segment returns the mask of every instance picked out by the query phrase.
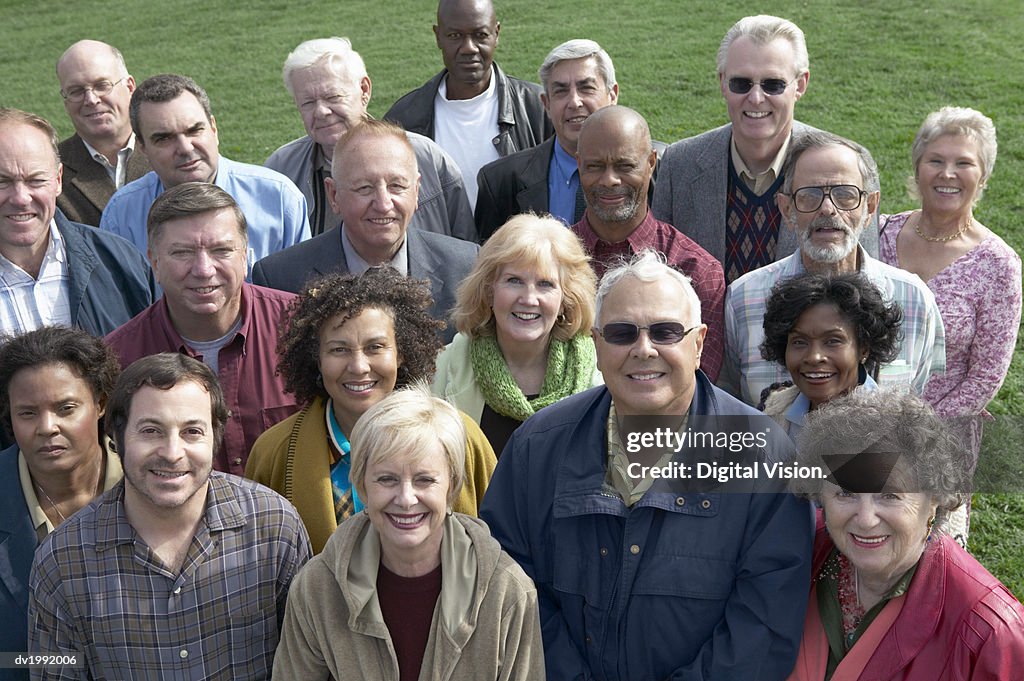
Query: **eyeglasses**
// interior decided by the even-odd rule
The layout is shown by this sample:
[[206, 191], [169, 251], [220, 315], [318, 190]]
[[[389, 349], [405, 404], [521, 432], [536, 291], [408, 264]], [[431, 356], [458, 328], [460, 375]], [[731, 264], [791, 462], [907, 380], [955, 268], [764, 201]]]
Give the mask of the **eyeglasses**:
[[749, 93], [755, 83], [759, 85], [764, 94], [771, 96], [781, 95], [793, 81], [788, 81], [781, 79], [771, 78], [758, 81], [754, 81], [748, 78], [733, 77], [728, 80], [728, 87], [731, 93], [743, 95]]
[[836, 185], [832, 186], [811, 186], [799, 188], [791, 194], [796, 210], [803, 213], [811, 213], [817, 211], [823, 203], [825, 197], [828, 197], [836, 209], [847, 211], [858, 208], [867, 192], [854, 185]]
[[97, 97], [101, 97], [110, 93], [115, 86], [124, 81], [124, 78], [114, 82], [107, 80], [101, 80], [94, 83], [90, 86], [74, 86], [65, 90], [61, 90], [60, 94], [66, 100], [77, 103], [83, 101], [87, 92], [93, 92]]
[[696, 326], [687, 329], [679, 322], [666, 321], [654, 323], [648, 326], [639, 326], [635, 324], [626, 322], [610, 323], [597, 331], [607, 343], [618, 345], [631, 345], [637, 341], [641, 330], [646, 330], [652, 343], [659, 345], [673, 345], [683, 340]]

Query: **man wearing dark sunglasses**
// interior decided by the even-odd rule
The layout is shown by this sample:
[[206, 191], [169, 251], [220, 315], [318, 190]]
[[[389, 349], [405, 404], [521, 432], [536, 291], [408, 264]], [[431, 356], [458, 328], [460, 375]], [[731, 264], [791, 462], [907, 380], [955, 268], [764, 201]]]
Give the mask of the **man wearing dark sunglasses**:
[[[920, 393], [931, 374], [945, 371], [944, 332], [940, 314], [930, 289], [915, 275], [872, 258], [857, 240], [869, 227], [879, 201], [878, 170], [869, 152], [860, 145], [830, 133], [816, 131], [793, 138], [783, 169], [784, 180], [777, 200], [788, 229], [800, 246], [798, 252], [739, 278], [729, 286], [725, 303], [726, 359], [717, 384], [752, 405], [760, 403], [762, 392], [771, 385], [791, 378], [783, 365], [762, 359], [760, 345], [764, 338], [765, 302], [777, 282], [807, 272], [834, 274], [861, 272], [882, 292], [886, 300], [898, 303], [903, 311], [903, 341], [896, 359], [880, 367], [873, 379], [881, 385], [905, 387]], [[828, 372], [823, 369], [817, 379], [829, 380]]]
[[[796, 102], [805, 94], [809, 79], [809, 62], [803, 31], [789, 20], [764, 15], [745, 17], [730, 28], [719, 47], [717, 68], [721, 93], [727, 105], [730, 124], [675, 143], [665, 153], [653, 205], [654, 214], [691, 237], [723, 264], [727, 283], [752, 270], [791, 254], [798, 247], [794, 236], [782, 228], [782, 216], [774, 201], [782, 181], [782, 165], [789, 142], [795, 134], [811, 128], [793, 119]], [[869, 230], [866, 241], [869, 252], [877, 255], [877, 234]]]
[[[480, 512], [494, 536], [537, 585], [547, 676], [552, 679], [752, 679], [782, 681], [792, 669], [802, 626], [813, 523], [809, 506], [791, 495], [768, 493], [703, 493], [675, 486], [636, 467], [641, 454], [629, 447], [637, 423], [664, 417], [676, 427], [685, 415], [688, 429], [717, 416], [745, 420], [765, 417], [716, 388], [698, 368], [706, 331], [700, 316], [700, 303], [687, 278], [664, 263], [663, 257], [648, 249], [604, 275], [597, 294], [597, 326], [593, 334], [605, 385], [571, 396], [536, 413], [511, 436], [492, 478]], [[788, 443], [776, 427], [754, 455], [772, 459], [783, 456]], [[680, 449], [672, 460], [694, 465], [695, 450]]]

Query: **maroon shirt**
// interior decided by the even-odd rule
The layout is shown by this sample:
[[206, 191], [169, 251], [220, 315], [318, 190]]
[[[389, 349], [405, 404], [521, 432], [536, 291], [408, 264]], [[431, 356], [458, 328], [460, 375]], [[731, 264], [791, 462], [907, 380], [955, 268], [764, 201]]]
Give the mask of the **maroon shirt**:
[[613, 243], [600, 239], [589, 224], [587, 213], [571, 229], [582, 241], [586, 250], [592, 259], [592, 265], [599, 279], [618, 258], [628, 258], [641, 250], [651, 248], [665, 255], [668, 264], [688, 276], [701, 302], [701, 319], [708, 328], [703, 347], [700, 367], [712, 382], [716, 381], [722, 365], [724, 348], [724, 303], [726, 288], [722, 264], [694, 241], [669, 224], [655, 219], [649, 209], [646, 217], [624, 241]]
[[[432, 620], [442, 585], [442, 574], [441, 565], [425, 575], [417, 577], [402, 577], [390, 571], [380, 562], [377, 580], [377, 594], [384, 620], [394, 646], [399, 665], [399, 681], [416, 681], [421, 675], [421, 668], [430, 633]], [[442, 636], [442, 631], [439, 627], [437, 635]]]
[[[279, 323], [285, 318], [288, 305], [295, 298], [293, 294], [244, 283], [241, 292], [242, 323], [235, 337], [222, 348], [218, 358], [219, 366], [218, 377], [231, 415], [225, 427], [223, 444], [215, 454], [213, 466], [215, 470], [242, 476], [248, 456], [254, 442], [266, 429], [295, 412], [298, 406], [293, 395], [284, 393], [284, 378], [275, 375], [278, 359], [276, 352]], [[119, 357], [123, 368], [140, 358], [162, 352], [181, 352], [202, 361], [202, 357], [190, 349], [172, 324], [164, 297], [106, 336], [105, 340]]]

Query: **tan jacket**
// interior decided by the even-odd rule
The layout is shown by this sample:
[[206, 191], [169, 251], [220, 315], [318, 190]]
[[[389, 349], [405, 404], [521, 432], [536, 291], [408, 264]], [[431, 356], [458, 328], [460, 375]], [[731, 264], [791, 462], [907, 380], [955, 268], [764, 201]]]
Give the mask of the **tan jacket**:
[[[420, 681], [486, 681], [490, 680], [545, 681], [545, 669], [535, 586], [516, 563], [502, 551], [482, 521], [456, 513], [445, 520], [441, 552], [442, 588], [433, 617], [419, 677]], [[400, 677], [397, 658], [382, 614], [375, 587], [380, 558], [380, 538], [364, 512], [344, 522], [319, 555], [310, 560], [292, 582], [281, 639], [275, 658], [273, 674], [276, 679], [395, 681]]]
[[[295, 506], [309, 533], [314, 554], [319, 553], [337, 526], [330, 475], [332, 457], [328, 441], [324, 400], [318, 397], [308, 406], [264, 432], [254, 444], [246, 465], [245, 476], [278, 492]], [[464, 484], [453, 506], [453, 510], [475, 516], [496, 464], [496, 458], [492, 448], [477, 424], [462, 413], [467, 433], [467, 443]]]

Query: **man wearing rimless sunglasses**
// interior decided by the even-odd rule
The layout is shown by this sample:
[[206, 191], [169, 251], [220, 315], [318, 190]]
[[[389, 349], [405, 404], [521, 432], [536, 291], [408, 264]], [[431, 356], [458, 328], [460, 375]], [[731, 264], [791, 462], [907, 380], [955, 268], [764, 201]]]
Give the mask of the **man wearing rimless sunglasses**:
[[[714, 387], [698, 367], [706, 333], [696, 293], [685, 276], [665, 264], [662, 255], [647, 249], [604, 275], [597, 294], [597, 327], [592, 332], [605, 385], [561, 400], [528, 419], [509, 440], [492, 478], [480, 512], [494, 536], [536, 583], [540, 608], [546, 614], [542, 633], [548, 679], [604, 678], [609, 669], [619, 678], [650, 679], [691, 678], [696, 668], [701, 678], [781, 680], [791, 671], [803, 620], [812, 518], [808, 505], [789, 494], [697, 494], [666, 484], [636, 463], [649, 453], [627, 448], [637, 423], [665, 425], [655, 416], [687, 417], [687, 428], [701, 430], [711, 417], [722, 426], [764, 416]], [[757, 456], [785, 456], [780, 430], [761, 430], [769, 437]], [[695, 466], [694, 451], [686, 449], [677, 456], [684, 466]], [[743, 656], [720, 653], [743, 646]], [[599, 643], [593, 631], [605, 632]]]
[[792, 133], [808, 128], [793, 119], [796, 102], [805, 94], [809, 79], [809, 63], [803, 31], [791, 22], [771, 15], [741, 18], [725, 35], [718, 53], [718, 78], [731, 123], [672, 145], [665, 154], [653, 205], [655, 216], [678, 227], [723, 263], [727, 284], [748, 271], [761, 267], [796, 250], [796, 240], [780, 229], [782, 221], [774, 200], [779, 185], [782, 162]]

